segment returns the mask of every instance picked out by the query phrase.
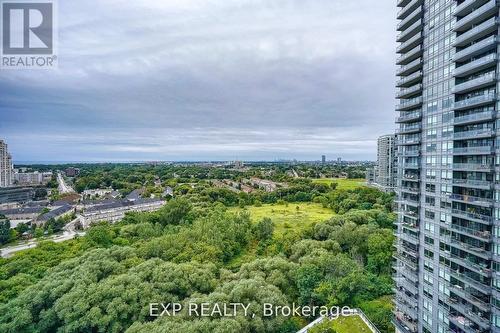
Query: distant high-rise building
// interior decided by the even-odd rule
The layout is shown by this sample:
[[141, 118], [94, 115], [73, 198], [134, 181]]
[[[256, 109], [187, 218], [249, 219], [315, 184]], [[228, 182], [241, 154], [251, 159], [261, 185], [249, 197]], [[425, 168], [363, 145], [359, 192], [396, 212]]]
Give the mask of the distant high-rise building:
[[326, 155], [322, 155], [322, 163], [325, 164], [326, 162]]
[[398, 333], [433, 333], [466, 332], [483, 333], [500, 332], [500, 186], [499, 119], [500, 59], [499, 12], [500, 2], [496, 0], [398, 0], [399, 13], [397, 59], [397, 97], [401, 101], [396, 105], [398, 129], [398, 212], [394, 278], [396, 287], [394, 324]]
[[386, 191], [393, 191], [396, 185], [397, 175], [397, 171], [396, 140], [396, 135], [385, 135], [378, 138], [378, 142], [377, 157], [377, 167], [376, 182], [380, 187]]
[[65, 171], [66, 176], [69, 177], [75, 177], [79, 175], [80, 171], [80, 169], [72, 167], [68, 167]]
[[377, 167], [375, 166], [373, 167], [369, 167], [366, 172], [366, 180], [368, 185], [376, 185], [377, 177]]
[[340, 164], [342, 163], [342, 157], [338, 157], [337, 159], [337, 163]]
[[0, 187], [8, 187], [12, 185], [13, 179], [13, 169], [12, 158], [8, 151], [8, 147], [6, 143], [2, 140], [0, 140]]

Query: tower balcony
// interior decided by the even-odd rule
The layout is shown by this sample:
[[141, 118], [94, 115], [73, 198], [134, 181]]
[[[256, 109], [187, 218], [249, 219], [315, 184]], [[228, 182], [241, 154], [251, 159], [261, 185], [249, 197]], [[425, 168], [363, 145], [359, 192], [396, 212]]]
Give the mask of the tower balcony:
[[[472, 139], [487, 138], [492, 137], [495, 135], [495, 131], [490, 128], [486, 128], [484, 129], [473, 130], [469, 131], [455, 132], [453, 136], [454, 140], [467, 140]], [[487, 148], [481, 147], [476, 147], [475, 148], [481, 149], [485, 149]]]
[[470, 58], [474, 57], [491, 50], [495, 49], [498, 41], [497, 36], [491, 36], [481, 41], [476, 43], [475, 43], [468, 47], [456, 52], [454, 56], [453, 55], [453, 60], [457, 62], [461, 62], [465, 61]]
[[422, 5], [423, 4], [423, 0], [412, 0], [398, 12], [397, 17], [399, 20], [403, 20], [411, 14], [417, 7]]
[[488, 93], [480, 95], [479, 95], [455, 102], [454, 105], [454, 110], [463, 110], [475, 107], [477, 107], [489, 104], [495, 102], [497, 98], [495, 93]]
[[405, 65], [409, 63], [422, 55], [423, 51], [422, 45], [419, 45], [407, 52], [398, 58], [396, 62], [397, 65]]
[[479, 123], [493, 120], [495, 116], [495, 113], [491, 111], [486, 111], [488, 112], [480, 112], [454, 118], [454, 124], [457, 125], [461, 125]]
[[422, 43], [423, 36], [422, 32], [418, 32], [417, 34], [405, 42], [399, 45], [397, 49], [397, 53], [401, 53], [399, 54], [405, 53], [416, 47], [418, 45]]
[[[420, 123], [416, 123], [411, 125], [406, 126], [402, 126], [398, 129], [396, 130], [397, 134], [404, 134], [417, 133], [421, 131], [422, 130], [422, 126]], [[419, 153], [418, 151], [417, 153]]]
[[396, 123], [401, 123], [412, 122], [420, 120], [422, 117], [422, 112], [420, 111], [414, 111], [416, 112], [412, 112], [404, 114], [396, 118]]
[[415, 84], [421, 82], [423, 77], [423, 72], [420, 70], [416, 72], [397, 81], [396, 86], [402, 88], [406, 88], [410, 87]]
[[418, 20], [403, 31], [398, 35], [396, 41], [402, 43], [400, 42], [405, 42], [412, 37], [418, 32], [422, 30], [423, 23], [423, 19], [418, 19]]
[[423, 63], [421, 58], [418, 58], [408, 64], [400, 67], [397, 71], [397, 75], [400, 76], [407, 76], [414, 73], [422, 68]]
[[465, 16], [471, 12], [474, 8], [478, 8], [485, 4], [485, 3], [489, 1], [490, 0], [467, 0], [456, 6], [454, 12], [454, 16]]
[[397, 92], [396, 97], [399, 99], [407, 99], [413, 97], [417, 95], [421, 95], [422, 94], [423, 86], [422, 84], [418, 84], [411, 87], [402, 89]]
[[479, 146], [477, 147], [454, 148], [453, 153], [455, 155], [489, 155], [493, 153], [494, 149], [490, 146]]
[[453, 45], [457, 47], [463, 47], [470, 43], [483, 37], [497, 30], [498, 28], [498, 18], [493, 17], [456, 37], [455, 41]]
[[491, 181], [476, 180], [470, 179], [453, 179], [453, 185], [456, 186], [471, 188], [483, 189], [487, 190], [491, 190], [493, 186]]
[[483, 70], [487, 68], [496, 64], [498, 57], [496, 53], [492, 53], [459, 67], [455, 68], [453, 75], [456, 77], [466, 77], [470, 75]]
[[398, 111], [402, 111], [409, 110], [422, 106], [423, 102], [423, 97], [421, 96], [407, 100], [403, 100], [398, 104], [396, 106], [396, 110]]
[[491, 72], [476, 78], [456, 85], [451, 91], [456, 94], [461, 94], [465, 93], [482, 88], [495, 83], [497, 79], [496, 72]]
[[465, 31], [469, 29], [475, 25], [483, 21], [489, 17], [498, 13], [498, 0], [490, 0], [490, 1], [473, 11], [471, 13], [456, 21], [454, 31], [460, 32], [461, 31]]
[[418, 6], [412, 13], [407, 16], [404, 20], [400, 21], [397, 27], [397, 31], [403, 31], [405, 30], [415, 22], [423, 17], [423, 13], [422, 6]]
[[484, 224], [491, 225], [493, 218], [490, 216], [477, 213], [470, 211], [465, 211], [457, 209], [452, 209], [452, 215], [459, 218], [465, 219]]

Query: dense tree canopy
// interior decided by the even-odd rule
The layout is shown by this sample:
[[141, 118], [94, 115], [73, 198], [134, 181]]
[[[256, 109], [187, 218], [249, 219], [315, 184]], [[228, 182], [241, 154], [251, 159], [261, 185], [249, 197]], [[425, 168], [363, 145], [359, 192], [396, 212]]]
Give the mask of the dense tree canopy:
[[[394, 216], [391, 212], [392, 197], [372, 189], [339, 190], [328, 186], [317, 186], [304, 179], [276, 193], [258, 195], [261, 202], [294, 201], [313, 201], [320, 196], [322, 205], [331, 208], [333, 218], [306, 228], [281, 230], [278, 234], [272, 215], [253, 223], [248, 213], [231, 213], [226, 206], [253, 203], [254, 198], [229, 192], [201, 190], [196, 196], [188, 195], [173, 199], [157, 212], [128, 214], [124, 220], [114, 225], [103, 223], [92, 227], [84, 237], [61, 243], [42, 243], [35, 249], [24, 251], [9, 259], [0, 259], [0, 332], [126, 332], [130, 333], [169, 332], [229, 333], [236, 332], [295, 332], [313, 318], [263, 317], [262, 304], [286, 305], [295, 302], [301, 305], [317, 305], [361, 307], [384, 332], [391, 331], [389, 300], [386, 296], [391, 294], [392, 281], [390, 276], [393, 235], [391, 230]], [[242, 314], [232, 318], [206, 317], [191, 317], [184, 313], [176, 317], [153, 318], [149, 316], [149, 304], [156, 302], [230, 303], [235, 302], [249, 303], [253, 317], [246, 317]], [[155, 181], [142, 172], [127, 172], [126, 182], [149, 182]], [[110, 168], [99, 182], [112, 183], [115, 169]], [[199, 173], [199, 181], [210, 176]], [[94, 177], [90, 172], [82, 177]]]

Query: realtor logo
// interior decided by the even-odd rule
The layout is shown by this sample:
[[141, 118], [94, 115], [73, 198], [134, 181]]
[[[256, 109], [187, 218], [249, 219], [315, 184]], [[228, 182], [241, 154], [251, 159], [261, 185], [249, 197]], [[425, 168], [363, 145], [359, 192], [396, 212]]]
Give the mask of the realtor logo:
[[49, 68], [54, 67], [57, 58], [54, 53], [55, 19], [54, 3], [51, 1], [11, 1], [1, 1], [1, 16], [2, 20], [1, 29], [2, 43], [1, 58], [1, 68]]

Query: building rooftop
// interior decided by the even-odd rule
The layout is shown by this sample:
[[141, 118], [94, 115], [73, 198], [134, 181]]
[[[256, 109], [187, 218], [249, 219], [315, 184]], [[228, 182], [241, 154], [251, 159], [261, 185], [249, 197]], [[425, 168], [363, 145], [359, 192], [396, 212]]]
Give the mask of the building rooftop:
[[0, 214], [5, 215], [27, 214], [35, 214], [40, 213], [43, 211], [44, 207], [37, 206], [39, 207], [30, 207], [16, 208], [12, 209], [0, 210]]
[[53, 218], [57, 218], [62, 215], [68, 212], [74, 208], [70, 205], [65, 205], [60, 207], [59, 207], [39, 217], [37, 220], [43, 222], [47, 221]]
[[130, 200], [126, 199], [115, 201], [104, 203], [105, 204], [95, 205], [85, 209], [85, 212], [89, 213], [92, 212], [97, 212], [99, 211], [113, 209], [125, 207], [132, 207], [138, 205], [150, 203], [160, 202], [164, 202], [163, 200], [159, 199], [145, 199], [139, 198], [141, 199], [134, 200]]

